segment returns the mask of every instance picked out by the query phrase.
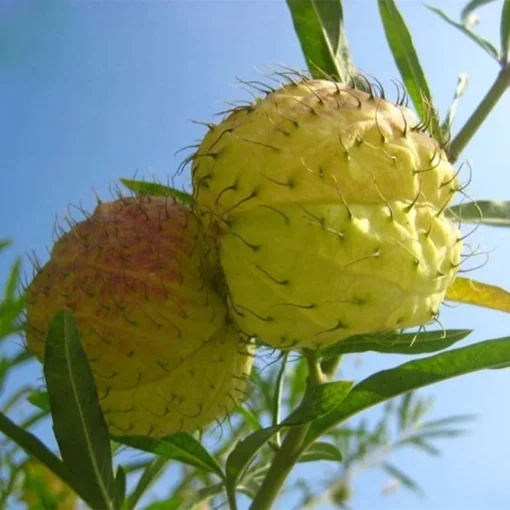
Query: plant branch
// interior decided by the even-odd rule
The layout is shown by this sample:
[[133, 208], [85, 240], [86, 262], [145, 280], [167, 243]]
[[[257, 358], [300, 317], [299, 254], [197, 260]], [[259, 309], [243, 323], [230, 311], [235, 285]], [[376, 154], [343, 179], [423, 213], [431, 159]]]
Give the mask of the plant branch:
[[481, 102], [450, 144], [447, 150], [448, 157], [451, 163], [455, 162], [461, 153], [491, 112], [495, 106], [510, 86], [510, 66], [508, 63], [499, 73], [495, 81]]
[[[275, 455], [272, 463], [250, 507], [250, 510], [269, 510], [277, 498], [289, 474], [301, 456], [303, 443], [310, 427], [310, 423], [296, 426], [289, 429], [280, 448]], [[313, 354], [306, 354], [309, 372], [308, 375], [308, 387], [323, 384], [325, 379], [319, 363]]]
[[277, 498], [289, 474], [301, 455], [301, 447], [310, 426], [309, 424], [292, 427], [287, 433], [280, 449], [276, 454], [272, 463], [257, 494], [252, 503], [249, 510], [267, 510], [271, 509], [272, 505]]

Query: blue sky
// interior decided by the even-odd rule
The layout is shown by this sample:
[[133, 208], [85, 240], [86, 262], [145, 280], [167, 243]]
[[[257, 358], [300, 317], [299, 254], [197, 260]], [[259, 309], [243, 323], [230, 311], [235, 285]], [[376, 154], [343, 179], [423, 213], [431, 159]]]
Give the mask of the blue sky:
[[[211, 121], [213, 114], [225, 108], [222, 102], [247, 96], [235, 87], [235, 76], [249, 79], [259, 76], [256, 70], [280, 63], [299, 68], [305, 66], [285, 1], [85, 1], [4, 1], [0, 3], [0, 176], [0, 237], [12, 237], [16, 245], [0, 258], [0, 279], [4, 278], [13, 256], [35, 250], [44, 262], [56, 214], [63, 214], [68, 205], [80, 203], [90, 210], [94, 202], [93, 188], [105, 199], [109, 196], [109, 187], [121, 177], [156, 175], [162, 182], [172, 175], [181, 159], [173, 153], [203, 136], [204, 130], [189, 120]], [[421, 483], [427, 494], [423, 501], [404, 491], [383, 499], [377, 492], [387, 479], [375, 472], [361, 477], [355, 485], [352, 509], [433, 510], [507, 510], [510, 497], [510, 439], [507, 432], [510, 412], [506, 399], [510, 378], [509, 370], [478, 373], [424, 390], [435, 398], [434, 416], [474, 412], [480, 416], [470, 435], [444, 444], [442, 457], [435, 459], [412, 453], [398, 455], [398, 464]], [[465, 37], [427, 11], [421, 2], [409, 0], [398, 3], [410, 27], [438, 107], [444, 115], [455, 88], [458, 72], [468, 72], [469, 88], [461, 103], [454, 129], [463, 123], [490, 86], [498, 70], [496, 63]], [[469, 159], [474, 173], [468, 193], [478, 199], [510, 199], [510, 164], [507, 156], [510, 97], [506, 96], [460, 159]], [[391, 92], [391, 77], [399, 77], [382, 32], [375, 0], [344, 0], [348, 37], [355, 63], [364, 71], [378, 77]], [[476, 329], [468, 342], [508, 335], [510, 322], [506, 314], [461, 306], [442, 310], [441, 320], [446, 327], [466, 327]], [[506, 270], [510, 252], [509, 230], [481, 228], [473, 236], [473, 243], [492, 251], [487, 265], [468, 276], [510, 288], [510, 273]], [[402, 363], [402, 356], [364, 355], [362, 368], [347, 358], [344, 367], [344, 376], [358, 379], [377, 370]], [[482, 9], [479, 31], [498, 45], [500, 1]], [[465, 2], [443, 1], [436, 3], [456, 18]], [[309, 465], [299, 473], [319, 479], [324, 466]], [[189, 186], [187, 172], [176, 184]], [[22, 377], [39, 377], [33, 367]], [[375, 409], [366, 416], [378, 416]], [[20, 380], [9, 381], [14, 387]]]

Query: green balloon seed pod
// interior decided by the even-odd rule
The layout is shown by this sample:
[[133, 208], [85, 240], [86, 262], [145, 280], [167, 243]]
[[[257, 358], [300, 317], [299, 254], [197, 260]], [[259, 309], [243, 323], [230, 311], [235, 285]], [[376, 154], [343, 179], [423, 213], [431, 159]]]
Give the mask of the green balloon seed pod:
[[322, 348], [349, 336], [423, 325], [436, 318], [447, 289], [456, 276], [463, 244], [458, 229], [443, 213], [459, 188], [456, 171], [437, 142], [429, 136], [412, 112], [400, 105], [327, 80], [310, 80], [284, 86], [252, 105], [235, 110], [207, 133], [192, 159], [194, 207], [204, 226], [215, 225], [222, 266], [228, 290], [231, 313], [241, 331], [277, 348]]

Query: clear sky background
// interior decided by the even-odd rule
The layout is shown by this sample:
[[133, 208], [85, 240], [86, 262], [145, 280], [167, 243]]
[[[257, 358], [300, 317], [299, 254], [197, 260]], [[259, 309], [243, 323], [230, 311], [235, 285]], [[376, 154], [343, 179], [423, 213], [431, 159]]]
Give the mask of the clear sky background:
[[[45, 245], [50, 246], [55, 215], [64, 213], [67, 205], [82, 203], [89, 211], [93, 206], [93, 188], [104, 198], [109, 198], [109, 186], [122, 177], [155, 175], [164, 182], [174, 172], [181, 159], [173, 153], [200, 138], [205, 131], [189, 119], [213, 120], [212, 114], [225, 108], [222, 102], [247, 96], [235, 87], [235, 77], [258, 78], [256, 68], [282, 63], [299, 69], [305, 66], [285, 1], [121, 1], [13, 1], [0, 1], [0, 237], [12, 237], [16, 245], [0, 257], [0, 280], [4, 278], [14, 255], [34, 250], [46, 261]], [[480, 416], [469, 435], [443, 444], [443, 456], [435, 459], [411, 452], [400, 454], [394, 461], [422, 484], [427, 496], [421, 500], [404, 489], [385, 499], [377, 492], [388, 479], [374, 470], [359, 479], [354, 486], [353, 510], [508, 510], [510, 506], [510, 448], [508, 390], [510, 386], [510, 370], [482, 372], [425, 389], [424, 394], [435, 397], [434, 416], [474, 412]], [[435, 98], [443, 116], [451, 99], [459, 72], [469, 73], [469, 88], [460, 106], [455, 129], [463, 123], [490, 86], [498, 70], [497, 64], [466, 38], [427, 11], [420, 1], [409, 0], [398, 2], [412, 33]], [[502, 101], [460, 159], [471, 161], [474, 179], [467, 192], [477, 199], [510, 199], [509, 127], [510, 93]], [[395, 98], [390, 78], [399, 77], [385, 40], [375, 0], [344, 0], [347, 32], [355, 63], [364, 71], [378, 77]], [[488, 265], [468, 276], [510, 288], [510, 230], [479, 228], [470, 241], [491, 252]], [[464, 306], [442, 309], [441, 319], [446, 328], [468, 327], [476, 330], [466, 343], [510, 334], [510, 320], [505, 314]], [[345, 376], [359, 379], [384, 367], [392, 367], [404, 361], [402, 356], [364, 355], [361, 368], [348, 358], [344, 363]], [[482, 9], [479, 31], [498, 45], [500, 1]], [[310, 464], [300, 469], [300, 474], [318, 479], [335, 471], [331, 466]], [[434, 2], [457, 18], [464, 1]], [[40, 374], [33, 366], [9, 383], [13, 387], [23, 378], [37, 378]], [[185, 173], [177, 185], [189, 186], [189, 173]], [[284, 499], [279, 508], [291, 508], [292, 500]], [[378, 409], [366, 413], [367, 418], [377, 417]], [[164, 484], [158, 484], [158, 494], [164, 494]], [[45, 440], [52, 441], [45, 428]]]

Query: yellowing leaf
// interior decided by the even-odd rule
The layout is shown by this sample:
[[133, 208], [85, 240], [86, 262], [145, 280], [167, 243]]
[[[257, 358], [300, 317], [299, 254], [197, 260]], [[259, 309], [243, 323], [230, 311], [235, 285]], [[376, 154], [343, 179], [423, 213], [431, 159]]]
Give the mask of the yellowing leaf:
[[466, 278], [458, 277], [449, 288], [445, 299], [461, 303], [465, 303], [510, 313], [510, 292], [498, 287]]

